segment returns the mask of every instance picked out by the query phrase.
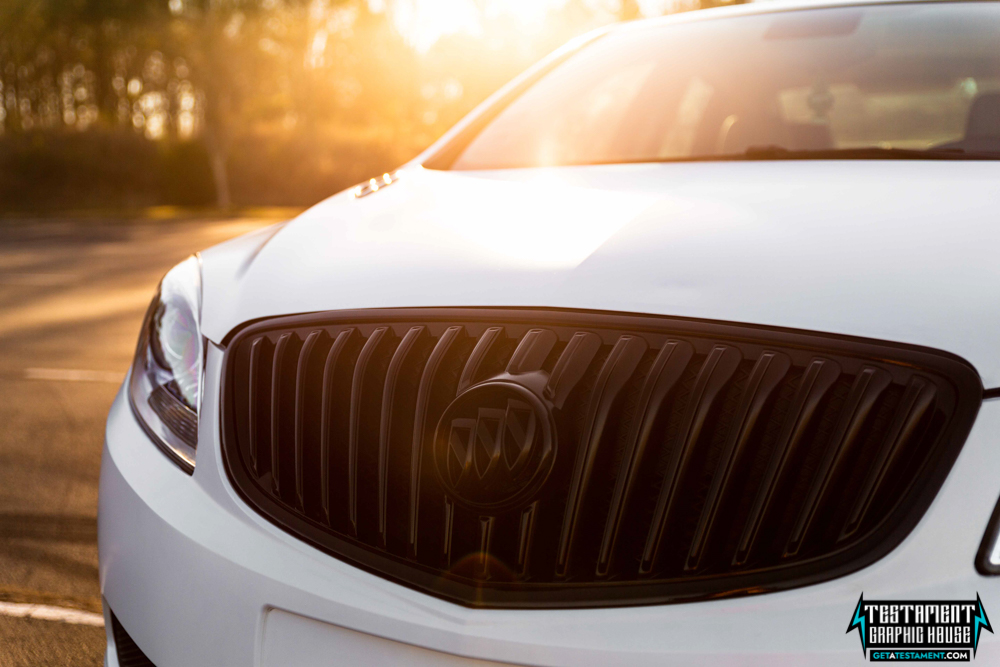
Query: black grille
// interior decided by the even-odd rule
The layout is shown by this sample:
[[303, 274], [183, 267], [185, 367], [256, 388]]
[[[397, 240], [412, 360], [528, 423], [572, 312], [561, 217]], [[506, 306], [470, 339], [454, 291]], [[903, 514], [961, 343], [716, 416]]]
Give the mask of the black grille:
[[115, 643], [119, 667], [155, 667], [154, 663], [144, 654], [131, 637], [125, 630], [115, 615], [111, 613], [112, 629]]
[[976, 371], [955, 356], [921, 348], [798, 332], [655, 317], [534, 310], [423, 309], [349, 312], [280, 318], [247, 326], [227, 346], [223, 395], [225, 456], [233, 482], [248, 502], [278, 526], [346, 561], [442, 598], [477, 607], [587, 606], [665, 602], [777, 590], [835, 577], [869, 564], [896, 546], [922, 516], [956, 457], [981, 402], [982, 387]]

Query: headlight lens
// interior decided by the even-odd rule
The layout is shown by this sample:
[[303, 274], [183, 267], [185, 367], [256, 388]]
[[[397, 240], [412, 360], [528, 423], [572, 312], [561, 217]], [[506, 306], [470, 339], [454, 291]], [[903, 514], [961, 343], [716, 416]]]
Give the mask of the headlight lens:
[[187, 472], [193, 472], [197, 445], [198, 414], [200, 406], [204, 345], [200, 330], [201, 294], [201, 271], [199, 258], [192, 256], [169, 271], [162, 280], [144, 321], [133, 365], [129, 390], [130, 401], [139, 420], [156, 443]]
[[995, 507], [978, 553], [976, 564], [980, 573], [986, 575], [1000, 575], [1000, 502]]

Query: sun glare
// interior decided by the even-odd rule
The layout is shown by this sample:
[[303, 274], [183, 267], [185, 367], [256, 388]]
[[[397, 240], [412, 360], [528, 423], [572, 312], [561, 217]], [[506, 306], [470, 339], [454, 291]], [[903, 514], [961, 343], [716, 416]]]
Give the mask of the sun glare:
[[484, 14], [489, 17], [508, 15], [516, 19], [525, 26], [537, 25], [545, 19], [549, 11], [556, 9], [566, 4], [566, 0], [493, 0], [486, 5]]
[[426, 52], [443, 36], [462, 32], [473, 34], [481, 31], [476, 6], [469, 0], [397, 0], [392, 5], [394, 23], [401, 34], [417, 51]]
[[514, 19], [524, 28], [536, 27], [542, 23], [550, 12], [565, 5], [568, 0], [489, 0], [485, 3], [479, 3], [474, 0], [398, 0], [385, 4], [380, 0], [376, 3], [380, 7], [388, 5], [393, 11], [393, 19], [397, 29], [414, 48], [421, 52], [426, 52], [440, 39], [448, 35], [462, 33], [472, 35], [483, 34], [483, 19], [490, 20], [508, 17]]

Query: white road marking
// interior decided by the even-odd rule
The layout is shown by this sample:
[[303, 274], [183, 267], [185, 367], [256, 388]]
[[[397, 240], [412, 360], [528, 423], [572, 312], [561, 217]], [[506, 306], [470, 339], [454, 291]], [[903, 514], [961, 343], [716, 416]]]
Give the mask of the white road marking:
[[47, 605], [24, 603], [0, 602], [0, 615], [41, 620], [55, 621], [73, 624], [104, 627], [104, 618], [102, 614], [74, 609]]
[[120, 384], [124, 377], [123, 373], [111, 371], [85, 370], [75, 369], [27, 368], [24, 372], [25, 379], [36, 380], [59, 381], [102, 382]]

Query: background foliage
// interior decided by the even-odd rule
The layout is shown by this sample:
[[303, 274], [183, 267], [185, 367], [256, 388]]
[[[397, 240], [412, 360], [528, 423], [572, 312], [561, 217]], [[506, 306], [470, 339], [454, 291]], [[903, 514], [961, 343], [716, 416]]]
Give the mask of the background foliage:
[[325, 0], [8, 0], [0, 4], [0, 209], [15, 211], [50, 209], [140, 207], [161, 204], [235, 206], [258, 205], [306, 205], [409, 160], [500, 85], [569, 38], [612, 21], [693, 8], [715, 0]]

